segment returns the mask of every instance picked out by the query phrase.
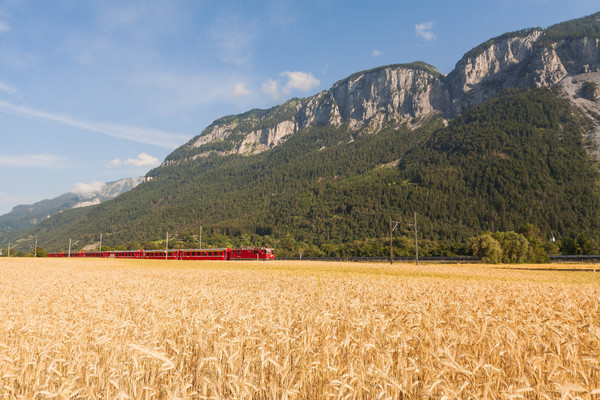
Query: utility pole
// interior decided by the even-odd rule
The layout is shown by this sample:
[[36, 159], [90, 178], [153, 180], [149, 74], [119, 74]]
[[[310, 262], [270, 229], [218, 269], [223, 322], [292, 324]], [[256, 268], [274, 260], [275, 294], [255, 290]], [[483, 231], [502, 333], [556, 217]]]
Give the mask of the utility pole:
[[71, 256], [71, 249], [72, 245], [75, 245], [80, 241], [78, 240], [72, 243], [72, 239], [70, 237], [69, 241], [68, 258], [72, 257]]
[[100, 235], [100, 241], [99, 250], [101, 253], [102, 249], [102, 232]]
[[202, 226], [200, 226], [200, 231], [199, 235], [190, 235], [194, 238], [198, 240], [199, 244], [199, 245], [198, 249], [202, 249]]
[[[8, 245], [8, 250], [7, 257], [10, 257], [11, 245], [10, 241]], [[13, 250], [15, 247], [17, 246], [13, 246]]]
[[34, 254], [34, 258], [38, 257], [37, 256], [37, 236], [35, 240]]
[[[167, 231], [166, 238], [166, 245], [165, 256], [165, 260], [168, 260], [168, 248], [169, 234]], [[171, 239], [175, 238], [178, 235], [176, 234], [172, 236]]]
[[414, 224], [408, 224], [409, 228], [413, 231], [415, 239], [415, 255], [416, 265], [418, 265], [418, 239], [417, 220], [417, 214], [415, 211], [414, 216]]
[[393, 232], [398, 226], [400, 222], [398, 221], [393, 221], [391, 215], [390, 218], [390, 264], [393, 264]]

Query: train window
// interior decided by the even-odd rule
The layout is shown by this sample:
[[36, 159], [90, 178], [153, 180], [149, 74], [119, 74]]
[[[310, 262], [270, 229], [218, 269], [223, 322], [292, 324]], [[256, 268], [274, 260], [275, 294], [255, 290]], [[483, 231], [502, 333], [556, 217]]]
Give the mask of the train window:
[[258, 254], [258, 251], [256, 250], [253, 251], [254, 254]]
[[237, 250], [237, 255], [241, 255], [241, 250]]

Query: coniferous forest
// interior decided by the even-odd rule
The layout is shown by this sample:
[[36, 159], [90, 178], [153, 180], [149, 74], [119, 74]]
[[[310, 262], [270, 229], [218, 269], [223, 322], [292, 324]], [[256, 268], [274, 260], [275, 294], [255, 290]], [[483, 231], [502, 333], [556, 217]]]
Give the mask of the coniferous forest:
[[597, 166], [586, 150], [585, 129], [590, 122], [553, 89], [531, 90], [511, 90], [500, 96], [471, 108], [446, 126], [437, 118], [421, 121], [418, 129], [389, 125], [377, 134], [330, 126], [315, 127], [301, 131], [271, 150], [254, 155], [211, 155], [178, 164], [156, 168], [148, 174], [151, 180], [109, 202], [92, 207], [66, 211], [40, 223], [32, 232], [48, 250], [65, 249], [71, 236], [84, 243], [93, 243], [102, 232], [105, 246], [153, 247], [169, 232], [179, 234], [172, 246], [194, 246], [199, 227], [203, 227], [205, 246], [265, 245], [277, 247], [280, 255], [342, 256], [347, 255], [382, 256], [389, 254], [389, 218], [403, 222], [394, 237], [397, 256], [413, 253], [408, 224], [417, 212], [422, 255], [472, 254], [471, 239], [485, 232], [516, 231], [527, 226], [534, 227], [541, 241], [555, 235], [564, 246], [599, 237], [598, 219], [600, 208]]

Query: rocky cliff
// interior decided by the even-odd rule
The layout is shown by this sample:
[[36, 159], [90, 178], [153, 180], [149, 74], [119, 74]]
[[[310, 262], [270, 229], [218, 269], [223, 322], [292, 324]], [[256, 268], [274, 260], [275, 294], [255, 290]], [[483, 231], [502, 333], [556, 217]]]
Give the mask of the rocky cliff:
[[[584, 82], [589, 74], [591, 83], [596, 81], [595, 75], [600, 69], [600, 13], [580, 19], [558, 24], [547, 29], [535, 28], [510, 33], [491, 39], [465, 54], [450, 74], [444, 76], [432, 66], [422, 62], [384, 66], [355, 74], [334, 84], [330, 89], [304, 99], [294, 99], [268, 110], [253, 110], [241, 115], [225, 117], [214, 122], [199, 135], [167, 157], [164, 165], [205, 156], [213, 152], [220, 154], [254, 154], [278, 145], [291, 135], [308, 127], [327, 124], [336, 126], [347, 124], [350, 128], [367, 132], [377, 132], [387, 123], [406, 124], [414, 127], [425, 117], [440, 115], [447, 119], [455, 117], [466, 109], [493, 97], [509, 88], [533, 88], [564, 83], [566, 78], [578, 77], [578, 82]], [[596, 112], [595, 95], [587, 93], [588, 104], [575, 103], [586, 111]], [[582, 90], [582, 83], [570, 98], [578, 98]]]

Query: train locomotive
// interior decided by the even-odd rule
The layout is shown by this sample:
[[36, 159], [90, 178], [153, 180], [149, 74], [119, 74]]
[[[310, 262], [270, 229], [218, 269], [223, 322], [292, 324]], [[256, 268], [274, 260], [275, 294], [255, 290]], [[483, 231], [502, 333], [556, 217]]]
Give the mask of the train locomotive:
[[47, 253], [47, 257], [67, 257], [90, 258], [141, 259], [172, 260], [219, 260], [223, 261], [234, 260], [271, 260], [275, 259], [274, 249], [270, 248], [236, 248], [238, 249], [226, 248], [214, 249], [184, 249], [162, 250], [135, 250], [113, 251], [96, 251], [92, 252], [82, 251], [66, 253], [66, 252]]

